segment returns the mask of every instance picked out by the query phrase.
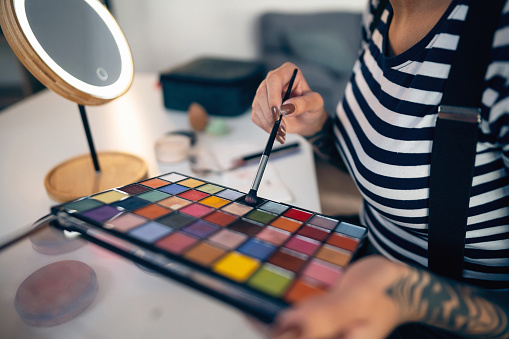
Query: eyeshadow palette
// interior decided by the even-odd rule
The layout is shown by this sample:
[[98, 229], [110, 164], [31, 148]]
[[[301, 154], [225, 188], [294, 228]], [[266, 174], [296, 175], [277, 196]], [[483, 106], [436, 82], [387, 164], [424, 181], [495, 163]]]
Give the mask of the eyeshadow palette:
[[51, 213], [57, 216], [56, 227], [79, 232], [87, 239], [146, 266], [151, 269], [216, 297], [247, 312], [265, 322], [271, 322], [281, 310], [308, 297], [324, 292], [337, 283], [346, 267], [360, 247], [366, 234], [365, 228], [286, 204], [259, 198], [255, 205], [249, 205], [244, 201], [245, 193], [226, 187], [177, 173], [171, 173], [110, 190], [53, 207]]

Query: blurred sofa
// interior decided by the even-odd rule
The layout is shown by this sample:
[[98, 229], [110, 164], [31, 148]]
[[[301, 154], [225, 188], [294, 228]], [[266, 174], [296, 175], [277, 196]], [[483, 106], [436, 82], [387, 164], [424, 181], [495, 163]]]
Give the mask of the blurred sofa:
[[295, 63], [301, 70], [311, 88], [323, 96], [326, 110], [332, 114], [335, 110], [337, 104], [343, 96], [344, 90], [351, 74], [352, 67], [357, 57], [361, 38], [361, 13], [331, 11], [329, 12], [301, 13], [283, 13], [269, 12], [261, 15], [258, 22], [258, 30], [259, 56], [266, 66], [267, 70], [275, 69], [287, 61]]

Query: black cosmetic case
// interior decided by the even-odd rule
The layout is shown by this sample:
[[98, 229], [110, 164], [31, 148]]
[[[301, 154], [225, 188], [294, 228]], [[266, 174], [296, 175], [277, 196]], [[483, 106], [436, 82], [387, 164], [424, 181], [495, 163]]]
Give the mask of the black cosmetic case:
[[210, 115], [227, 116], [235, 116], [244, 113], [251, 105], [257, 89], [266, 74], [265, 67], [261, 62], [214, 58], [215, 57], [201, 57], [190, 62], [179, 66], [161, 74], [160, 79], [162, 87], [165, 108], [186, 111], [191, 103], [196, 102], [203, 106]]

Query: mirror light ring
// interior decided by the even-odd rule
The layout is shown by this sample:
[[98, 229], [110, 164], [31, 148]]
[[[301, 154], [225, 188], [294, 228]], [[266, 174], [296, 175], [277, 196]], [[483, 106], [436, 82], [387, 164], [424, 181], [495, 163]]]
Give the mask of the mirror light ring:
[[[120, 27], [107, 9], [98, 0], [83, 0], [99, 15], [110, 31], [116, 43], [119, 50], [121, 61], [121, 72], [119, 77], [115, 83], [107, 86], [95, 86], [84, 82], [78, 79], [66, 71], [61, 67], [48, 55], [35, 36], [28, 21], [25, 8], [25, 0], [13, 0], [14, 9], [17, 19], [22, 31], [28, 42], [44, 63], [59, 77], [77, 90], [94, 97], [108, 101], [117, 98], [127, 91], [131, 84], [134, 73], [132, 57], [128, 43]], [[93, 100], [90, 102], [80, 102], [76, 97], [72, 98], [62, 93], [58, 93], [68, 97], [68, 99], [84, 104], [94, 104]]]

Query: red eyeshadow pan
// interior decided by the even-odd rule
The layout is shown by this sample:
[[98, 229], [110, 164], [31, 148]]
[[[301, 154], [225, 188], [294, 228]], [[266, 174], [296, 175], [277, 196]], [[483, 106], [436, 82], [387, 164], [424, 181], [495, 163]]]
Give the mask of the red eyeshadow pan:
[[311, 238], [316, 240], [321, 241], [325, 240], [326, 238], [330, 233], [330, 231], [317, 227], [315, 227], [308, 225], [303, 226], [298, 232], [300, 235]]
[[291, 208], [283, 214], [285, 216], [293, 219], [298, 220], [303, 222], [309, 219], [312, 215], [312, 213], [307, 212], [293, 208]]
[[178, 196], [189, 200], [196, 201], [200, 200], [208, 196], [209, 196], [209, 194], [202, 192], [194, 190], [191, 190], [178, 194]]

